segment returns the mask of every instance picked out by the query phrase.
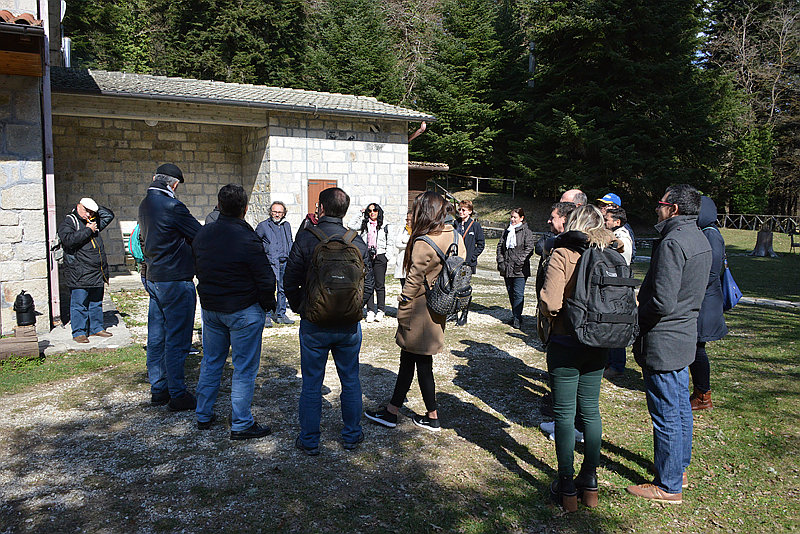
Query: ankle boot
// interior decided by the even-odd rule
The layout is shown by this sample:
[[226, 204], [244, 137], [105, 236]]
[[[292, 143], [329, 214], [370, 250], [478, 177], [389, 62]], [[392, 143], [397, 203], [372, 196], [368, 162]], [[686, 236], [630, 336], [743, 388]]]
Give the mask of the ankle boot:
[[695, 388], [690, 398], [691, 407], [693, 411], [697, 410], [710, 409], [714, 408], [712, 404], [710, 390], [706, 392], [701, 392]]
[[571, 476], [561, 476], [551, 482], [550, 491], [552, 500], [563, 507], [566, 512], [573, 512], [577, 511], [577, 492]]
[[598, 506], [598, 487], [596, 469], [592, 468], [582, 467], [574, 482], [576, 488], [577, 496], [583, 503], [586, 507], [594, 507]]

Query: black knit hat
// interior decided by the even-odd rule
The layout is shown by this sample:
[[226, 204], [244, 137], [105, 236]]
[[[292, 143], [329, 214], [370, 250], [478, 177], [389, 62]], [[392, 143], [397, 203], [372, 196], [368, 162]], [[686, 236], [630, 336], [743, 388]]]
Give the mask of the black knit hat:
[[156, 174], [161, 174], [172, 177], [178, 179], [180, 183], [184, 183], [184, 178], [182, 172], [179, 167], [170, 163], [166, 163], [159, 166], [156, 171]]

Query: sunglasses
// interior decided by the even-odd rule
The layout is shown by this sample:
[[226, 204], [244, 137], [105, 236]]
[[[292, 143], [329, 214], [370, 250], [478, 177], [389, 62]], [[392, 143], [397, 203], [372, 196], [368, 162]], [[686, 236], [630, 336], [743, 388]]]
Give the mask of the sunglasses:
[[378, 211], [378, 209], [370, 209], [366, 210], [369, 212], [373, 212], [377, 213]]

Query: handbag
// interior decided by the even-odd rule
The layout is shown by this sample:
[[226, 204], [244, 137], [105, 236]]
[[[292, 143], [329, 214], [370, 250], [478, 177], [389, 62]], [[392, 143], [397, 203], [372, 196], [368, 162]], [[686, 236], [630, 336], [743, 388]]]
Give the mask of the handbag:
[[724, 268], [721, 277], [721, 285], [723, 297], [723, 311], [727, 311], [733, 308], [743, 296], [740, 289], [736, 283], [728, 266], [727, 257], [723, 256]]

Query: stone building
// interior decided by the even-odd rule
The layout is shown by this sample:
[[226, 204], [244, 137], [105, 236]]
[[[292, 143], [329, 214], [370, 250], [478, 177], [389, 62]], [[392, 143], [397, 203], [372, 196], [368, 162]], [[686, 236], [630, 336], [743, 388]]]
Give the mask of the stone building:
[[[364, 97], [249, 85], [45, 66], [42, 77], [0, 74], [0, 286], [0, 333], [8, 333], [14, 324], [13, 299], [22, 287], [34, 295], [38, 310], [55, 321], [60, 317], [59, 302], [47, 246], [55, 231], [48, 214], [57, 225], [84, 195], [113, 210], [117, 219], [102, 234], [112, 271], [126, 270], [124, 240], [135, 224], [138, 206], [159, 163], [172, 162], [182, 168], [186, 181], [178, 191], [178, 197], [201, 222], [215, 205], [218, 188], [228, 183], [242, 184], [251, 196], [247, 220], [253, 225], [266, 218], [270, 202], [280, 200], [287, 204], [291, 224], [295, 230], [307, 212], [312, 211], [320, 190], [337, 184], [351, 195], [351, 214], [374, 201], [384, 206], [387, 222], [402, 222], [406, 216], [408, 196], [408, 123], [435, 120], [432, 116]], [[45, 154], [51, 136], [54, 184], [48, 188]], [[43, 80], [49, 80], [53, 98], [43, 99]], [[50, 321], [39, 321], [39, 328], [48, 328]], [[45, 128], [52, 116], [52, 129]]]

